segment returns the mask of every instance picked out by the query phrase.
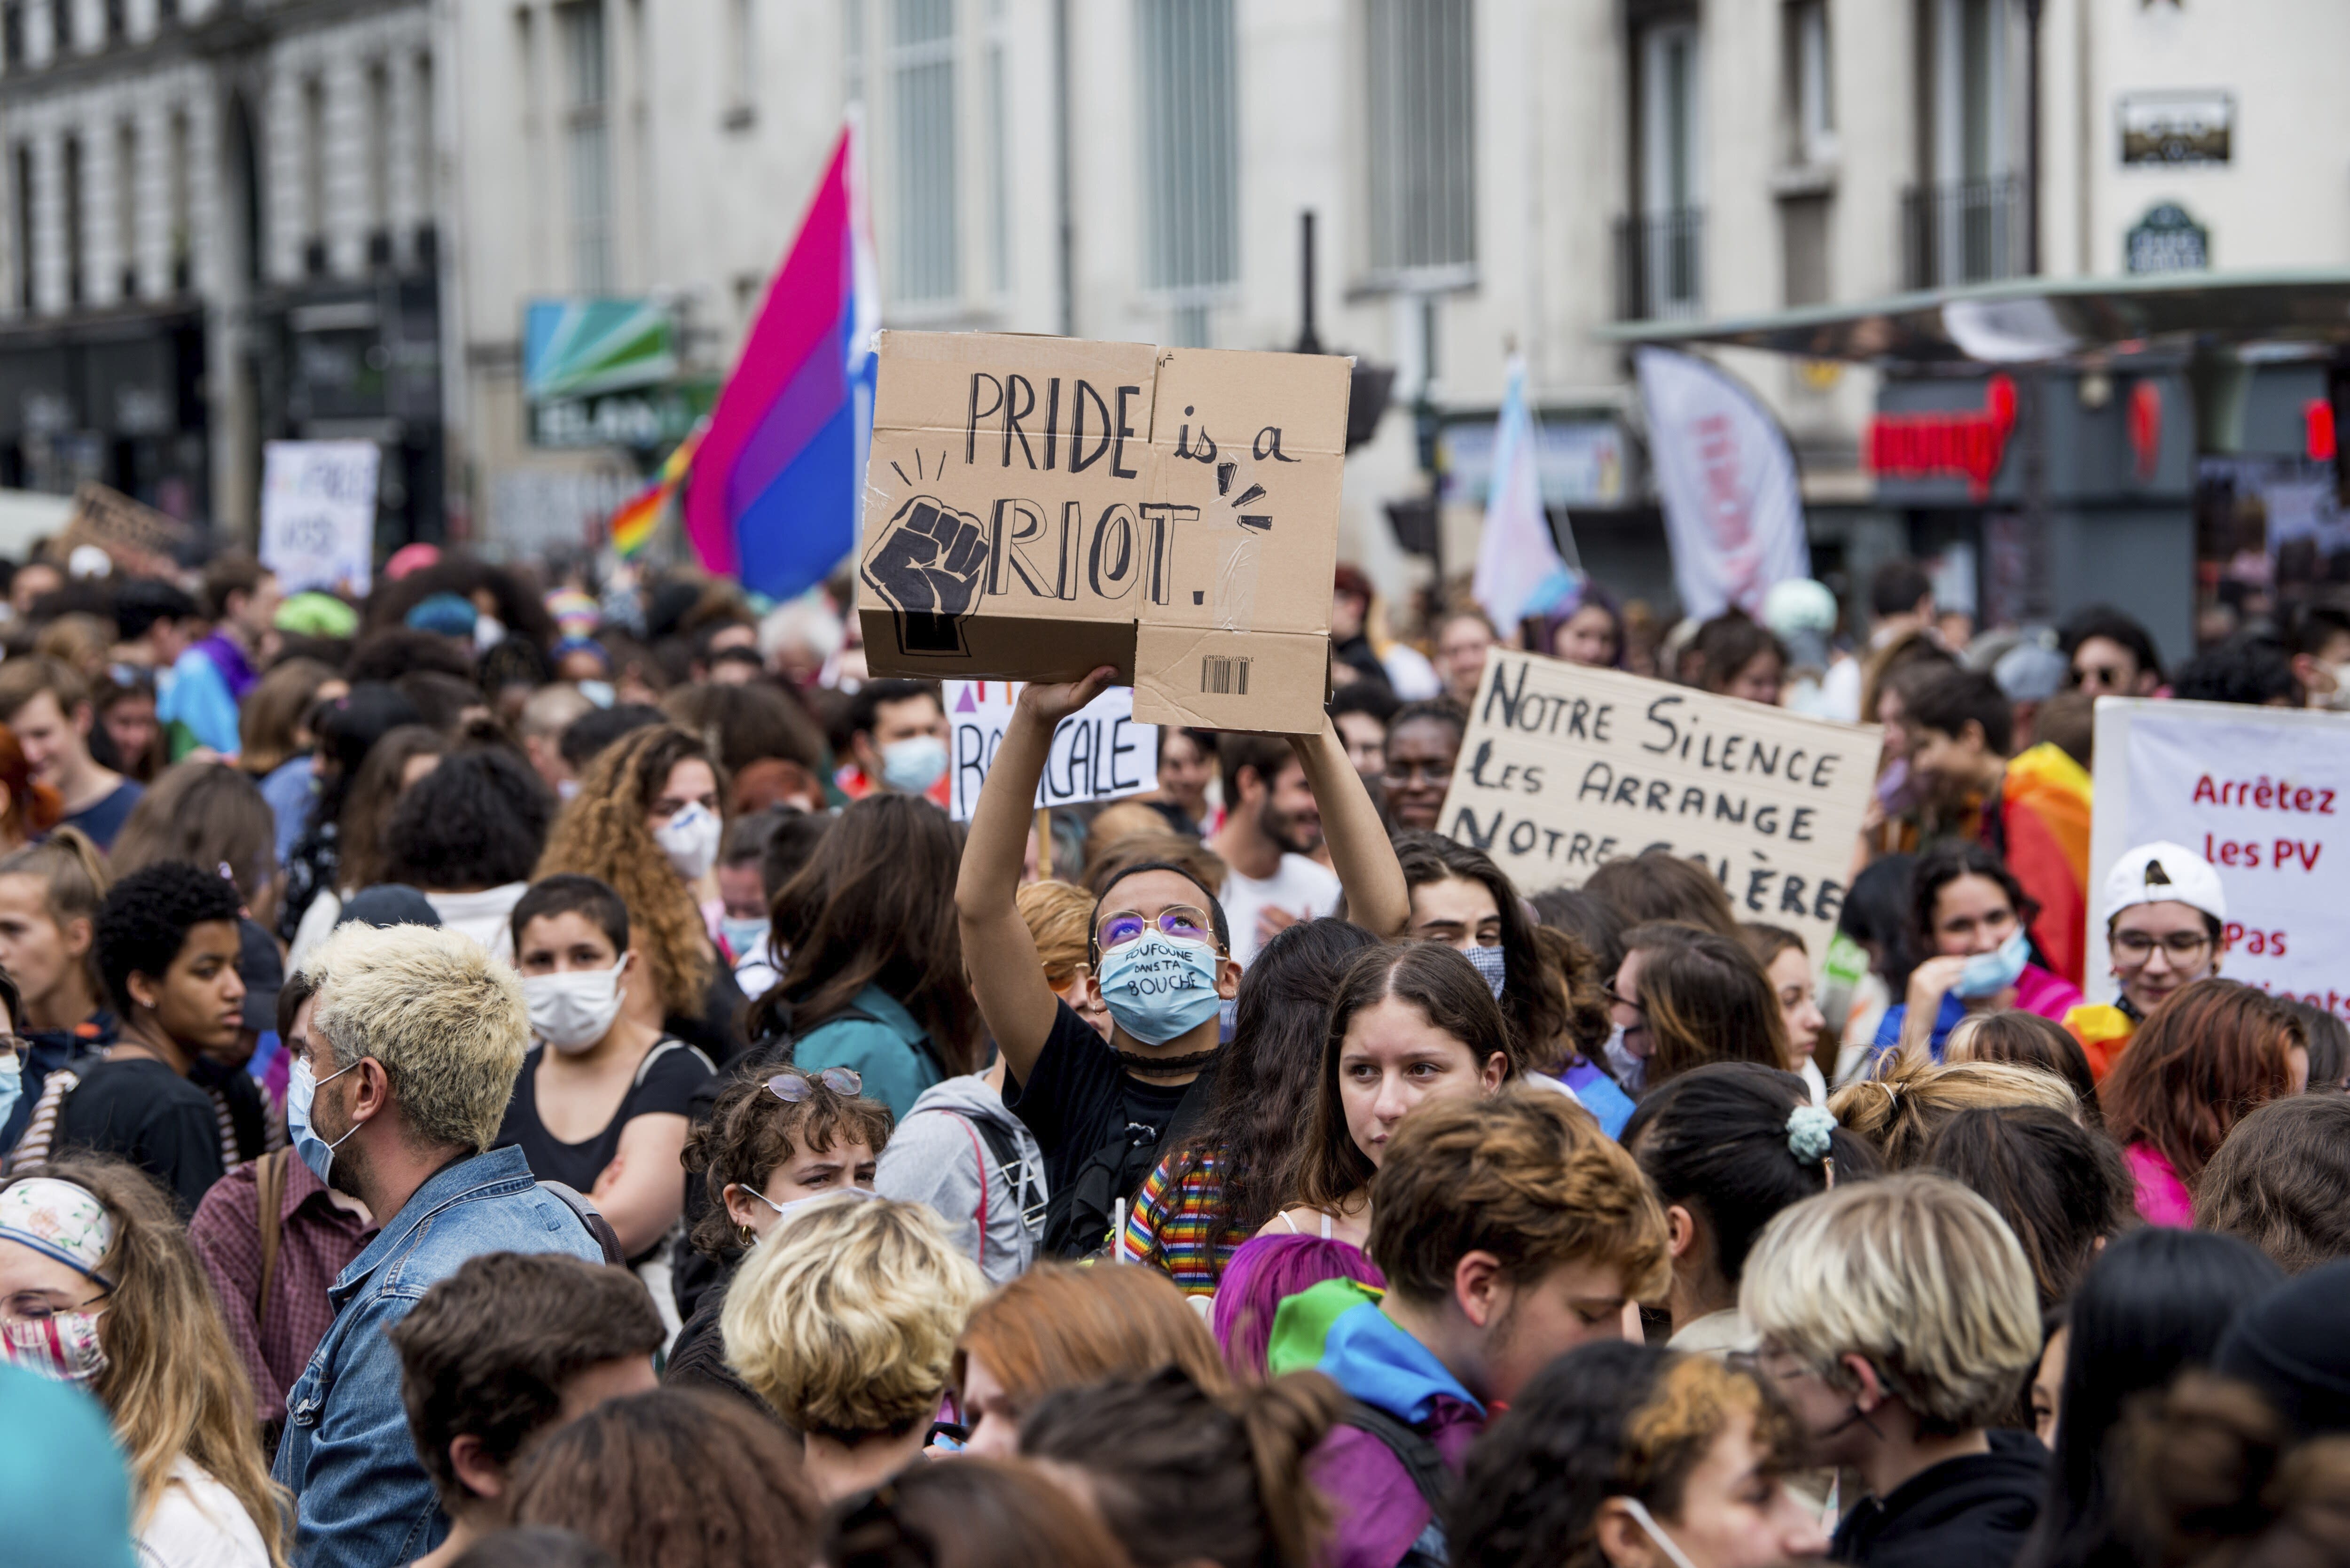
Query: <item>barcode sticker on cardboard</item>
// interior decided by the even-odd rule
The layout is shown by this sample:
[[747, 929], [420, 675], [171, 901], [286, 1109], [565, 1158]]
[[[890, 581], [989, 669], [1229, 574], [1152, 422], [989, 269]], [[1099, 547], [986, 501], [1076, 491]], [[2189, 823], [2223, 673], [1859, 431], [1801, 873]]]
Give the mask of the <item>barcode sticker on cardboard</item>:
[[1201, 689], [1202, 693], [1245, 696], [1248, 692], [1249, 657], [1203, 656]]

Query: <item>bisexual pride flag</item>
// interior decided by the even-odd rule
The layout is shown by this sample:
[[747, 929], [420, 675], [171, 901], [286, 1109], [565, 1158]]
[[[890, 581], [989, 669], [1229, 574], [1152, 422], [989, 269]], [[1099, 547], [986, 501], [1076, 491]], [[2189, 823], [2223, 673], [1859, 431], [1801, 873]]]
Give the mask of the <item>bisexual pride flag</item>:
[[787, 257], [770, 287], [732, 375], [723, 387], [692, 462], [684, 509], [686, 533], [705, 570], [736, 576], [747, 588], [780, 600], [798, 595], [830, 573], [855, 547], [865, 453], [869, 439], [875, 361], [871, 343], [879, 321], [877, 273], [853, 126], [845, 127]]

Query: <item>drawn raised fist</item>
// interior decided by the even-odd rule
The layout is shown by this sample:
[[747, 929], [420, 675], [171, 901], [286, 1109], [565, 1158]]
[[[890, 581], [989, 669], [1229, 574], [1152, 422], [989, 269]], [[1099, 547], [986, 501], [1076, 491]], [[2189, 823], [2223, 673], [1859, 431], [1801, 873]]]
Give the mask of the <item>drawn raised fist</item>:
[[983, 530], [976, 517], [956, 512], [934, 498], [918, 495], [909, 500], [887, 524], [882, 537], [863, 563], [862, 577], [899, 615], [904, 649], [910, 653], [958, 653], [963, 650], [959, 621], [972, 609], [987, 555]]

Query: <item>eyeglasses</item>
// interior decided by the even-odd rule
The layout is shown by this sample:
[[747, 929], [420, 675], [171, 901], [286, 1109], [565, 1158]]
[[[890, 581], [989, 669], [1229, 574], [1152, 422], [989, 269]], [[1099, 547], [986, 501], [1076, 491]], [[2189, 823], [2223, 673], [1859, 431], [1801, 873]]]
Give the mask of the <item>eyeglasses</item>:
[[2091, 665], [2084, 667], [2075, 667], [2074, 673], [2076, 685], [2084, 687], [2101, 687], [2117, 690], [2126, 684], [2126, 671], [2120, 667]]
[[1603, 998], [1611, 1005], [1625, 1007], [1645, 1016], [1645, 1007], [1636, 1000], [1620, 996], [1612, 982], [1602, 984]]
[[1448, 784], [1454, 767], [1449, 763], [1428, 760], [1406, 762], [1389, 760], [1386, 764], [1383, 776], [1386, 782], [1396, 784], [1408, 784], [1415, 783]]
[[1095, 939], [1097, 949], [1106, 951], [1142, 938], [1151, 929], [1173, 939], [1211, 944], [1214, 942], [1212, 920], [1203, 910], [1186, 905], [1171, 905], [1151, 918], [1134, 911], [1121, 911], [1103, 918], [1097, 929]]
[[857, 1097], [861, 1092], [861, 1075], [854, 1070], [843, 1067], [831, 1067], [812, 1075], [795, 1069], [787, 1069], [766, 1079], [764, 1087], [779, 1099], [788, 1104], [801, 1104], [813, 1098], [818, 1085], [843, 1097]]
[[19, 1034], [0, 1034], [0, 1055], [13, 1054], [21, 1059], [27, 1057], [33, 1043]]
[[2173, 963], [2183, 965], [2195, 963], [2210, 947], [2211, 940], [2208, 933], [2174, 932], [2158, 939], [2148, 933], [2137, 931], [2124, 931], [2114, 935], [2111, 945], [2116, 954], [2128, 962], [2141, 964], [2149, 961], [2158, 945]]

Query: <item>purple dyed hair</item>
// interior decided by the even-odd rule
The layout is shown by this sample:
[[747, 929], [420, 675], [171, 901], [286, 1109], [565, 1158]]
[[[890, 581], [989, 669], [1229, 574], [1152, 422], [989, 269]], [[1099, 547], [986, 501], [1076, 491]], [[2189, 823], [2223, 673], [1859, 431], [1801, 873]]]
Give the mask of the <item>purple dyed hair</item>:
[[1234, 1378], [1245, 1383], [1262, 1383], [1267, 1380], [1266, 1354], [1278, 1304], [1284, 1299], [1329, 1279], [1345, 1278], [1384, 1289], [1385, 1275], [1360, 1250], [1347, 1242], [1306, 1235], [1275, 1235], [1256, 1237], [1242, 1245], [1225, 1264], [1215, 1300], [1211, 1329]]

